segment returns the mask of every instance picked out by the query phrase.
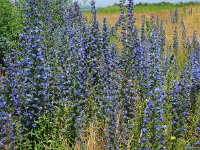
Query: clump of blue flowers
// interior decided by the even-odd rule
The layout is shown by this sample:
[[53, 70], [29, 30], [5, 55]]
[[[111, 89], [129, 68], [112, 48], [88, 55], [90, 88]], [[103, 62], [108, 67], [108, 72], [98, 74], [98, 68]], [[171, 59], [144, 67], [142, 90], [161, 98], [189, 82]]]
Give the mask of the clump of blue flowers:
[[[200, 74], [200, 47], [195, 31], [191, 40], [187, 39], [185, 23], [181, 20], [183, 45], [185, 52], [184, 65], [180, 65], [178, 60], [180, 45], [178, 34], [179, 28], [175, 25], [173, 41], [169, 47], [166, 46], [166, 32], [164, 28], [164, 22], [158, 17], [151, 16], [150, 21], [147, 16], [142, 16], [141, 30], [135, 25], [136, 19], [133, 0], [129, 0], [127, 7], [124, 0], [120, 0], [120, 15], [113, 28], [108, 25], [108, 19], [104, 18], [101, 24], [98, 18], [95, 1], [91, 1], [91, 10], [92, 16], [90, 21], [86, 20], [83, 12], [78, 2], [74, 2], [63, 0], [48, 1], [42, 0], [28, 0], [24, 5], [24, 22], [23, 31], [19, 36], [19, 44], [17, 49], [12, 48], [7, 39], [0, 39], [0, 48], [4, 56], [2, 69], [3, 73], [0, 77], [0, 149], [46, 149], [73, 148], [87, 149], [89, 140], [93, 141], [94, 149], [139, 149], [143, 150], [152, 149], [176, 149], [179, 142], [185, 140], [185, 148], [199, 148], [199, 120]], [[178, 9], [171, 14], [173, 24], [178, 23], [179, 19]], [[119, 40], [122, 45], [121, 49], [117, 49], [117, 43], [111, 43], [113, 37]]]

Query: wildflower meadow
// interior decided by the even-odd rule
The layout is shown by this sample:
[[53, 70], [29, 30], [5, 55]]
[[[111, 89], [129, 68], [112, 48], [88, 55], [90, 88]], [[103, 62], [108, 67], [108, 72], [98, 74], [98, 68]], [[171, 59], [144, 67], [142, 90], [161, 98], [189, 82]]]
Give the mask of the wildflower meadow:
[[[98, 19], [95, 1], [91, 0], [91, 19], [86, 18], [83, 10], [79, 3], [68, 0], [26, 0], [11, 2], [15, 6], [16, 16], [10, 20], [17, 19], [23, 24], [14, 24], [17, 31], [15, 35], [4, 34], [6, 30], [0, 30], [0, 58], [1, 62], [0, 85], [0, 150], [66, 150], [70, 149], [83, 150], [198, 150], [200, 145], [200, 43], [197, 32], [193, 31], [192, 36], [188, 36], [186, 25], [180, 17], [178, 8], [170, 13], [174, 31], [170, 38], [172, 42], [166, 45], [166, 32], [163, 20], [152, 15], [149, 20], [145, 15], [136, 19], [133, 0], [128, 0], [127, 6], [124, 0], [120, 0], [120, 14], [114, 25], [109, 27], [107, 17], [102, 20]], [[138, 19], [142, 20], [139, 28], [135, 25]], [[119, 43], [111, 42], [114, 37], [122, 45], [118, 48]]]

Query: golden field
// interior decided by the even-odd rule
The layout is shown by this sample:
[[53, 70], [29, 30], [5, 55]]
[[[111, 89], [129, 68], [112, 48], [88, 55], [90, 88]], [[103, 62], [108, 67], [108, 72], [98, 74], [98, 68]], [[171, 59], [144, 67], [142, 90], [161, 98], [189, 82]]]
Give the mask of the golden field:
[[[194, 5], [179, 6], [166, 8], [168, 7], [157, 6], [157, 8], [154, 7], [156, 6], [150, 6], [146, 9], [142, 6], [137, 6], [141, 8], [139, 8], [135, 7], [134, 14], [136, 18], [135, 26], [140, 30], [142, 22], [142, 15], [146, 15], [145, 16], [149, 21], [152, 15], [153, 15], [155, 19], [155, 21], [158, 16], [163, 22], [166, 35], [166, 46], [165, 50], [167, 50], [169, 46], [173, 44], [173, 40], [174, 30], [176, 26], [178, 30], [179, 44], [179, 51], [177, 60], [179, 65], [179, 68], [182, 68], [184, 64], [185, 56], [185, 50], [182, 46], [183, 41], [182, 36], [182, 32], [181, 21], [183, 21], [185, 25], [186, 29], [187, 38], [192, 40], [193, 33], [196, 32], [197, 37], [200, 42], [200, 4], [192, 4]], [[101, 28], [103, 20], [106, 17], [108, 21], [108, 25], [111, 27], [115, 24], [118, 19], [120, 15], [120, 11], [109, 11], [109, 8], [112, 9], [113, 6], [109, 6], [111, 7], [104, 8], [101, 8], [101, 12], [97, 10], [98, 21], [99, 19], [100, 24], [100, 28]], [[176, 8], [178, 8], [178, 17], [179, 15], [178, 23], [172, 23], [171, 20], [171, 15], [172, 11], [174, 13]], [[119, 51], [122, 47], [122, 45], [120, 41], [115, 38], [111, 38], [111, 42], [117, 43], [117, 47]], [[85, 16], [88, 21], [91, 19], [92, 15], [88, 10], [84, 14]], [[120, 32], [118, 29], [118, 33], [120, 36]]]
[[[137, 8], [134, 12], [134, 16], [136, 17], [136, 21], [135, 25], [139, 28], [140, 28], [142, 20], [142, 15], [145, 15], [149, 20], [152, 14], [155, 18], [159, 17], [162, 21], [163, 20], [166, 33], [166, 39], [168, 43], [172, 42], [172, 36], [174, 31], [174, 27], [177, 26], [178, 26], [179, 32], [180, 35], [181, 33], [181, 20], [183, 20], [185, 24], [188, 36], [192, 36], [193, 31], [196, 31], [199, 39], [200, 39], [200, 4], [195, 4], [197, 5], [188, 5], [184, 8], [185, 7], [180, 7], [178, 8], [179, 12], [179, 23], [177, 24], [172, 24], [171, 21], [170, 11], [175, 11], [175, 9], [163, 9], [162, 11], [162, 6], [160, 9], [156, 10], [137, 10]], [[102, 13], [102, 12], [97, 14], [99, 19], [101, 23], [103, 19], [103, 18], [107, 17], [109, 26], [111, 26], [115, 24], [119, 17], [120, 13], [120, 12], [110, 12]], [[88, 12], [85, 12], [85, 17], [89, 19], [91, 18], [92, 14]], [[189, 12], [192, 10], [192, 13]]]

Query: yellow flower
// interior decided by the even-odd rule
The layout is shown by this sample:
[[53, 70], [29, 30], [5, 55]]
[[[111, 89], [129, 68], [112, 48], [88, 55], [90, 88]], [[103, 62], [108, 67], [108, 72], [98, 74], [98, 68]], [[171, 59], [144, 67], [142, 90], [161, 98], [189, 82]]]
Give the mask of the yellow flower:
[[175, 140], [177, 138], [175, 136], [171, 136], [171, 140]]

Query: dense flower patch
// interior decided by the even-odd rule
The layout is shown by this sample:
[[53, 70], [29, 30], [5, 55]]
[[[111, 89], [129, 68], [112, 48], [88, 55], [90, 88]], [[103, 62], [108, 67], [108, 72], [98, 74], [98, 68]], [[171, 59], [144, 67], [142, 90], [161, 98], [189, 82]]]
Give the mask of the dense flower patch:
[[[62, 149], [79, 147], [81, 149], [88, 149], [87, 142], [94, 133], [95, 149], [139, 149], [143, 150], [152, 149], [177, 149], [181, 147], [189, 149], [199, 148], [200, 128], [199, 116], [200, 92], [200, 47], [195, 34], [191, 40], [183, 43], [186, 57], [184, 67], [180, 68], [177, 60], [179, 53], [178, 31], [175, 26], [172, 47], [166, 48], [165, 42], [165, 31], [162, 20], [152, 17], [148, 24], [145, 15], [142, 19], [141, 31], [133, 24], [137, 21], [133, 12], [134, 8], [133, 1], [129, 0], [127, 8], [121, 0], [119, 19], [113, 27], [109, 28], [106, 17], [103, 21], [102, 29], [100, 28], [94, 1], [91, 2], [92, 19], [88, 22], [84, 17], [82, 10], [77, 2], [72, 3], [65, 0], [48, 1], [44, 0], [29, 0], [24, 6], [25, 21], [23, 31], [20, 35], [20, 41], [17, 49], [13, 49], [6, 39], [1, 39], [0, 44], [2, 50], [7, 49], [4, 53], [4, 73], [1, 77], [0, 96], [0, 149]], [[123, 46], [119, 53], [115, 44], [110, 42], [111, 37], [119, 38]], [[174, 24], [178, 23], [178, 9], [172, 17]], [[183, 21], [181, 21], [183, 29], [183, 39], [186, 41], [186, 29]], [[122, 35], [117, 34], [119, 29]]]

